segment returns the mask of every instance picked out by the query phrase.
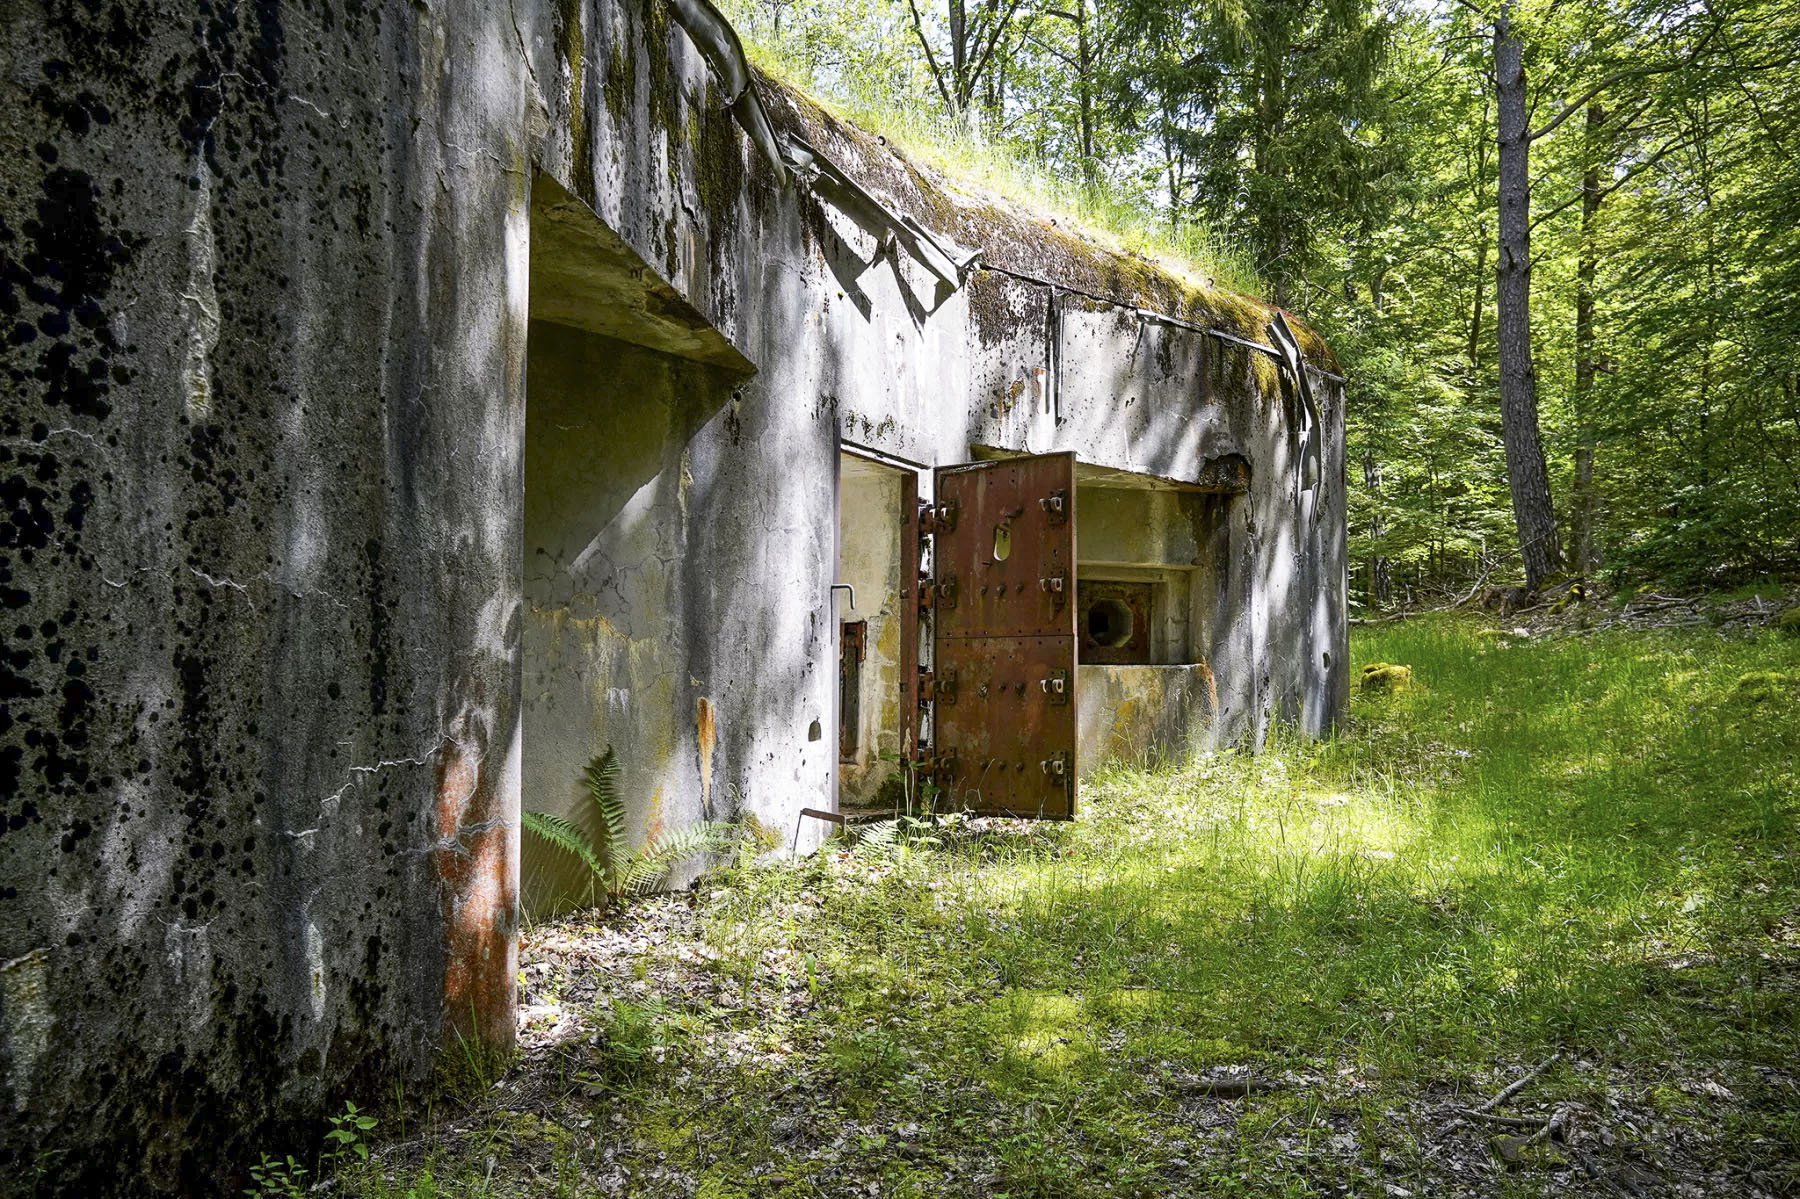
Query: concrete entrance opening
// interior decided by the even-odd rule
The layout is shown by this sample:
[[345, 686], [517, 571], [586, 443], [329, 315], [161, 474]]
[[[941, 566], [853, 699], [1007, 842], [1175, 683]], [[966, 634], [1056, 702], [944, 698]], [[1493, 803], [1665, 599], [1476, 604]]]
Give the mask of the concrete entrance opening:
[[[542, 175], [534, 179], [525, 433], [524, 437], [521, 809], [564, 816], [592, 835], [595, 811], [583, 788], [583, 767], [610, 746], [615, 751], [631, 840], [709, 817], [710, 795], [691, 786], [710, 746], [681, 684], [688, 677], [695, 622], [686, 619], [689, 596], [709, 575], [690, 526], [689, 446], [697, 431], [726, 406], [749, 364], [576, 198]], [[585, 897], [589, 882], [579, 861], [528, 836], [522, 846], [523, 899], [534, 915]]]
[[895, 807], [902, 781], [902, 756], [908, 756], [918, 723], [917, 707], [905, 685], [908, 671], [917, 672], [918, 611], [915, 598], [918, 569], [916, 538], [908, 538], [909, 519], [916, 522], [917, 475], [903, 467], [848, 451], [840, 453], [838, 489], [838, 588], [835, 609], [838, 633], [838, 803], [840, 808]]
[[1225, 641], [1236, 612], [1230, 518], [1248, 474], [1234, 469], [1217, 471], [1217, 485], [1179, 482], [1083, 465], [1077, 469], [1080, 520], [1077, 601], [1079, 640], [1080, 761], [1084, 772], [1113, 761], [1140, 763], [1184, 757], [1209, 745], [1220, 704], [1212, 649]]

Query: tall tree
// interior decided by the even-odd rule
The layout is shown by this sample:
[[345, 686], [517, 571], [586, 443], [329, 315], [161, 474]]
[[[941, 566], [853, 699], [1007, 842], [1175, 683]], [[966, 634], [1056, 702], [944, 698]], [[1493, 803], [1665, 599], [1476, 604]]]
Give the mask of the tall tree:
[[1595, 323], [1595, 285], [1598, 266], [1598, 217], [1603, 196], [1601, 178], [1606, 109], [1596, 101], [1588, 106], [1581, 192], [1581, 210], [1575, 306], [1575, 372], [1571, 397], [1576, 434], [1575, 473], [1571, 511], [1570, 565], [1575, 572], [1586, 575], [1598, 564], [1595, 549], [1595, 526], [1597, 503], [1594, 474], [1596, 449], [1593, 384], [1599, 367]]
[[928, 22], [915, 0], [907, 0], [913, 30], [940, 97], [951, 115], [959, 118], [966, 114], [1011, 32], [1023, 0], [960, 0], [946, 0], [941, 18]]
[[1381, 163], [1361, 134], [1379, 99], [1375, 80], [1388, 48], [1393, 22], [1370, 0], [1213, 0], [1197, 6], [1186, 0], [1125, 0], [1126, 23], [1146, 51], [1149, 68], [1137, 83], [1140, 104], [1173, 119], [1183, 151], [1200, 165], [1192, 199], [1208, 211], [1227, 215], [1249, 245], [1278, 305], [1288, 306], [1317, 262], [1320, 244], [1336, 221], [1356, 221]]
[[1527, 81], [1523, 60], [1523, 43], [1513, 23], [1514, 0], [1503, 0], [1493, 26], [1498, 147], [1497, 298], [1496, 338], [1500, 372], [1500, 402], [1511, 498], [1528, 586], [1534, 589], [1561, 564], [1561, 551], [1549, 478], [1540, 432], [1536, 374], [1531, 341], [1530, 292], [1531, 285], [1530, 214], [1531, 184]]

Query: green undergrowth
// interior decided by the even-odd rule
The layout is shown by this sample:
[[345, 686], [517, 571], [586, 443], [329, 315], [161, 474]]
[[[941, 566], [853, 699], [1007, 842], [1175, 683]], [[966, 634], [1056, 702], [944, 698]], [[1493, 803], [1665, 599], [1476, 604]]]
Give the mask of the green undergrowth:
[[[1800, 777], [1800, 642], [1771, 633], [1730, 639], [1711, 629], [1527, 641], [1458, 620], [1418, 620], [1357, 633], [1352, 674], [1371, 662], [1411, 667], [1409, 690], [1353, 698], [1350, 727], [1322, 744], [1279, 737], [1263, 753], [1219, 753], [1178, 769], [1112, 772], [1087, 784], [1075, 823], [939, 827], [930, 836], [786, 865], [744, 866], [706, 880], [682, 934], [646, 950], [636, 989], [606, 1005], [572, 1091], [597, 1125], [535, 1173], [570, 1194], [1095, 1196], [1105, 1194], [1432, 1194], [1447, 1150], [1427, 1148], [1453, 1095], [1490, 1096], [1534, 1062], [1563, 1055], [1519, 1102], [1576, 1105], [1605, 1169], [1596, 1125], [1623, 1110], [1646, 1143], [1662, 1125], [1683, 1129], [1687, 1167], [1647, 1143], [1642, 1170], [1706, 1170], [1800, 1187], [1796, 1102]], [[1560, 1194], [1562, 1150], [1548, 1144], [1521, 1169], [1495, 1174], [1473, 1194]], [[1223, 1068], [1246, 1070], [1272, 1088], [1235, 1103], [1205, 1097], [1194, 1081]], [[687, 986], [644, 997], [665, 966], [698, 961], [711, 989], [700, 1003]], [[526, 1181], [463, 1155], [491, 1194]]]

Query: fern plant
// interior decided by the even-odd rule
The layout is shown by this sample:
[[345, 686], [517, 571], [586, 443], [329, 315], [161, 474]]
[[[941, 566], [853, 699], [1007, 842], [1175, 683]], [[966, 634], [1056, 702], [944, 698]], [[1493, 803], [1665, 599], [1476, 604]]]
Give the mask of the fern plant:
[[657, 835], [640, 847], [631, 847], [627, 836], [625, 808], [617, 790], [618, 764], [611, 746], [589, 762], [583, 773], [583, 782], [596, 814], [592, 840], [572, 822], [554, 814], [531, 811], [523, 813], [523, 827], [585, 864], [590, 874], [590, 896], [603, 895], [608, 903], [653, 889], [671, 870], [697, 855], [725, 850], [733, 843], [736, 831], [731, 824], [709, 821]]

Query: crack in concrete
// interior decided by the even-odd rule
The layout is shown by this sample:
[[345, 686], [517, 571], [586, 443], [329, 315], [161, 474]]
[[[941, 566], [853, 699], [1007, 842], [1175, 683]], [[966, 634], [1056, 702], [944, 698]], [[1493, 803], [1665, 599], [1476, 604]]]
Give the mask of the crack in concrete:
[[235, 590], [242, 594], [248, 596], [248, 590], [245, 585], [227, 577], [215, 577], [197, 568], [189, 567], [190, 573], [201, 579], [214, 588], [224, 587]]
[[335, 117], [329, 112], [310, 100], [296, 94], [289, 94], [286, 99], [309, 109], [323, 118], [334, 123], [341, 129], [349, 129], [348, 119]]

